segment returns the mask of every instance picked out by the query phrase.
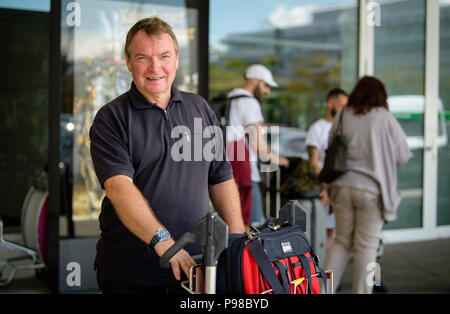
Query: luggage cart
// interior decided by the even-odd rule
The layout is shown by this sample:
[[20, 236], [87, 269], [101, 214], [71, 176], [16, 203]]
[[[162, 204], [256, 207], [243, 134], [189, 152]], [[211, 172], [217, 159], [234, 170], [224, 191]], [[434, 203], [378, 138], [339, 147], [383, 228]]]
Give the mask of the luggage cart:
[[[181, 282], [182, 289], [183, 288], [191, 294], [205, 294], [204, 278], [201, 264], [198, 264], [191, 267], [189, 279]], [[327, 278], [327, 288], [328, 294], [333, 294], [334, 289], [333, 272], [330, 270], [325, 271]], [[294, 287], [294, 294], [296, 294], [296, 287], [301, 283], [306, 280], [305, 276], [297, 279], [290, 282], [290, 285]], [[270, 289], [262, 292], [262, 295], [268, 294], [274, 290]], [[313, 278], [319, 276], [319, 274], [315, 274], [311, 276]], [[305, 289], [307, 291], [308, 287], [307, 285]]]

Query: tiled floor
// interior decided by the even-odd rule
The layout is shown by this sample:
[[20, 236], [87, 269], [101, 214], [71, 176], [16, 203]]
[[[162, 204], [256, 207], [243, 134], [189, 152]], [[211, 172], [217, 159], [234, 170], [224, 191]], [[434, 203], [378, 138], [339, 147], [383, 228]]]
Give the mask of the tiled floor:
[[[450, 293], [450, 239], [439, 239], [430, 241], [390, 244], [385, 245], [384, 250], [384, 257], [381, 263], [381, 279], [384, 285], [389, 289], [389, 293], [394, 294], [402, 293], [411, 294]], [[352, 266], [350, 262], [343, 277], [341, 289], [338, 293], [352, 293]]]

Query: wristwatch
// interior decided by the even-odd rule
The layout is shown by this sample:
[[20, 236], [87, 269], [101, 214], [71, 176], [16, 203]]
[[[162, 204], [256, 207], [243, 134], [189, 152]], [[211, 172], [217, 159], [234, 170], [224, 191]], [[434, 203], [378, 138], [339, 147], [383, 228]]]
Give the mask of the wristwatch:
[[164, 229], [158, 229], [157, 231], [151, 240], [149, 246], [153, 249], [156, 244], [162, 241], [168, 240], [171, 236], [168, 230]]

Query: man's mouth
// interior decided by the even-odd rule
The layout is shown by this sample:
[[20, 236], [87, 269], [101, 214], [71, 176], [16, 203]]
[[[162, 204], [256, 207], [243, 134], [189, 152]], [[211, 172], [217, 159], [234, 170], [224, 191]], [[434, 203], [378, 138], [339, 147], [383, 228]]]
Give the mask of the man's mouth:
[[146, 79], [150, 81], [154, 81], [152, 82], [157, 81], [162, 79], [165, 77], [147, 77]]

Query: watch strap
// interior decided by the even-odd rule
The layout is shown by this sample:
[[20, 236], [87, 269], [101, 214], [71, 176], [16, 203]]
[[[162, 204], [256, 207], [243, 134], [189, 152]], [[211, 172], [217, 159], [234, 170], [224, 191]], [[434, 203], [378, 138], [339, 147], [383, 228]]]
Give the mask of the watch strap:
[[[157, 231], [151, 240], [149, 244], [149, 245], [153, 250], [154, 248], [154, 246], [160, 242], [168, 239], [171, 237], [170, 232], [166, 229], [158, 229]], [[161, 237], [160, 234], [161, 231], [163, 233], [165, 237]]]

